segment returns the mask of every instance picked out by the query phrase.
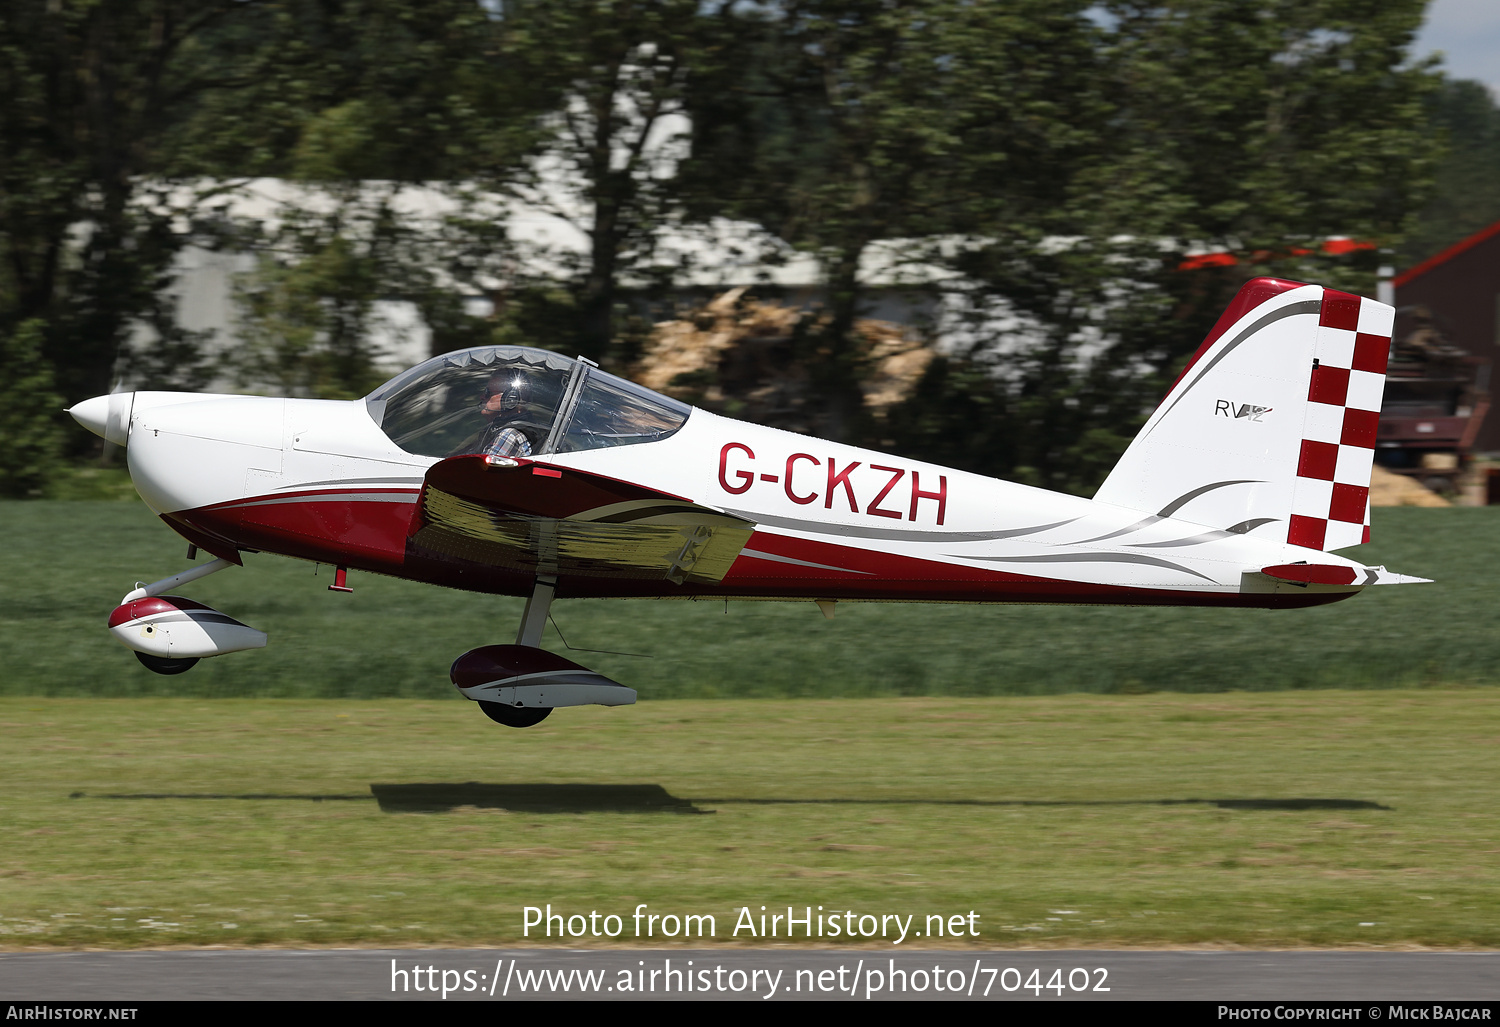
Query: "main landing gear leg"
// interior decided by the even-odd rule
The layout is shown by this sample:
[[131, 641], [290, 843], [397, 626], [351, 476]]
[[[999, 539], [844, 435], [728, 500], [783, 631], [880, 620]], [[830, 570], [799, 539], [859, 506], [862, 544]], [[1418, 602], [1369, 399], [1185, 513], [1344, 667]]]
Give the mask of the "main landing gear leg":
[[540, 646], [544, 629], [547, 622], [556, 587], [556, 578], [538, 576], [535, 580], [533, 592], [526, 603], [515, 644], [536, 648]]

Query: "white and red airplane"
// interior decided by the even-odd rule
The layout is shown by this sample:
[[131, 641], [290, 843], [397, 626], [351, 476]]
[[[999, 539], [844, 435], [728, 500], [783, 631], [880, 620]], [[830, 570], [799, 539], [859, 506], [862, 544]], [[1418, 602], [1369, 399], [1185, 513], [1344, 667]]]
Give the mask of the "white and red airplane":
[[151, 670], [176, 674], [202, 658], [265, 645], [266, 635], [198, 602], [164, 594], [185, 582], [239, 563], [243, 552], [267, 551], [337, 566], [334, 591], [346, 591], [349, 567], [474, 591], [529, 597], [515, 643], [473, 649], [453, 663], [452, 682], [499, 723], [527, 727], [560, 706], [633, 704], [636, 691], [538, 647], [553, 597], [670, 597], [812, 601], [831, 616], [835, 602], [859, 600], [1300, 607], [1340, 601], [1370, 585], [1421, 581], [1334, 554], [1369, 539], [1369, 481], [1394, 311], [1384, 304], [1316, 286], [1262, 277], [1246, 284], [1091, 501], [725, 418], [644, 389], [583, 361], [522, 347], [482, 347], [437, 356], [351, 402], [157, 392], [122, 393], [86, 400], [69, 411], [82, 425], [127, 449], [130, 474], [146, 504], [191, 545], [218, 558], [127, 594], [109, 619], [110, 630]]

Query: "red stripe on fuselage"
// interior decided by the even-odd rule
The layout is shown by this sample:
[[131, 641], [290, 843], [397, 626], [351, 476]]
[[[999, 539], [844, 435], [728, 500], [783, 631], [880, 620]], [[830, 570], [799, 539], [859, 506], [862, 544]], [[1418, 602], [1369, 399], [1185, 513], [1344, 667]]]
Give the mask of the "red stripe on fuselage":
[[[1156, 589], [1060, 580], [886, 553], [848, 545], [756, 531], [744, 549], [784, 559], [768, 560], [742, 553], [718, 585], [678, 585], [666, 580], [566, 577], [557, 582], [559, 598], [611, 597], [752, 598], [1018, 603], [1079, 603], [1109, 605], [1191, 605], [1286, 608], [1323, 605], [1355, 592], [1245, 593]], [[416, 490], [364, 489], [343, 492], [311, 492], [255, 497], [177, 513], [168, 517], [233, 541], [239, 548], [263, 551], [478, 592], [523, 596], [531, 591], [531, 575], [409, 548], [408, 533], [418, 509]], [[352, 496], [377, 493], [411, 497], [412, 502], [358, 500]]]
[[[218, 535], [233, 539], [241, 548], [269, 551], [319, 562], [338, 563], [389, 573], [398, 573], [405, 563], [408, 528], [417, 508], [418, 491], [410, 489], [364, 488], [334, 492], [302, 491], [260, 496], [222, 503], [177, 515]], [[388, 496], [392, 499], [373, 500], [357, 498], [372, 495]]]

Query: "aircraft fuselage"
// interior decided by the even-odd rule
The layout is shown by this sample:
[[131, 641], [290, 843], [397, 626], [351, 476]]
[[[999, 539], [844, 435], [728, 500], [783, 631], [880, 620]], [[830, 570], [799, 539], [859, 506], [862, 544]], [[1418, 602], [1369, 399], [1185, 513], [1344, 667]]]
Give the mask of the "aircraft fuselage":
[[[558, 597], [622, 596], [1302, 607], [1345, 599], [1366, 584], [1367, 568], [1343, 557], [1192, 522], [1192, 496], [1174, 517], [1154, 515], [725, 418], [696, 408], [678, 431], [657, 442], [540, 456], [536, 467], [566, 475], [571, 468], [629, 482], [745, 519], [756, 530], [717, 584], [559, 576]], [[108, 399], [130, 404], [127, 459], [132, 477], [147, 504], [184, 537], [214, 554], [236, 559], [239, 550], [262, 551], [481, 592], [527, 595], [534, 575], [436, 552], [413, 541], [425, 474], [441, 458], [402, 451], [375, 423], [365, 402], [138, 392]], [[1297, 584], [1266, 577], [1259, 568], [1302, 561], [1349, 566], [1359, 573], [1351, 585]]]

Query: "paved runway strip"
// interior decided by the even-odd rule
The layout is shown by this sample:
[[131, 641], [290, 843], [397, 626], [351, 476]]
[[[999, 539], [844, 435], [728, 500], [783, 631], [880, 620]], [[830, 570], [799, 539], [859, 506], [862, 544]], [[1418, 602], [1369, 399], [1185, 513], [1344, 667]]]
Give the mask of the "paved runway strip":
[[749, 999], [1146, 1000], [1245, 1001], [1485, 1001], [1500, 998], [1500, 953], [1039, 950], [901, 952], [802, 950], [347, 950], [161, 951], [0, 954], [0, 1001], [347, 1000], [510, 1001], [520, 999]]

